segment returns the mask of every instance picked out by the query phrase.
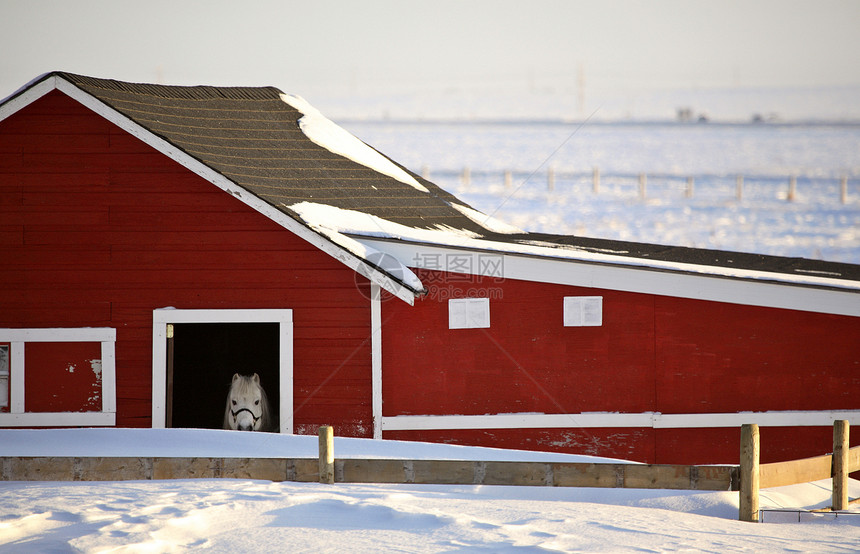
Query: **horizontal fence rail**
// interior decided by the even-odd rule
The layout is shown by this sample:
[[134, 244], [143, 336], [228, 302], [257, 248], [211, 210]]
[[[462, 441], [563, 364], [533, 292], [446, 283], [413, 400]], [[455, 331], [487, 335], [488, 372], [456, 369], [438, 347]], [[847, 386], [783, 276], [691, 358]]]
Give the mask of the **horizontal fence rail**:
[[[490, 485], [619, 488], [698, 490], [737, 490], [737, 466], [701, 466], [490, 461], [373, 459], [335, 459], [333, 463], [333, 483], [390, 483], [413, 484]], [[307, 458], [106, 457], [0, 457], [0, 481], [107, 481], [209, 478], [232, 478], [306, 482], [317, 482], [327, 478], [324, 470], [321, 474], [319, 459]]]
[[824, 455], [815, 457], [790, 461], [769, 463], [760, 465], [760, 488], [766, 488], [778, 487], [832, 478], [832, 455]]

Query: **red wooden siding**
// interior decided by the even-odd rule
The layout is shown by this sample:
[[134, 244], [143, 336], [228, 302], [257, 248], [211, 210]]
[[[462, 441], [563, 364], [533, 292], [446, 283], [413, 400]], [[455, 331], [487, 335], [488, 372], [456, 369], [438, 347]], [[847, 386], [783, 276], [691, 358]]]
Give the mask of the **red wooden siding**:
[[[476, 415], [519, 412], [555, 413], [612, 412], [710, 413], [776, 410], [832, 410], [856, 408], [860, 381], [860, 319], [856, 318], [511, 280], [457, 276], [447, 279], [441, 273], [417, 271], [425, 282], [434, 283], [430, 296], [411, 308], [393, 301], [383, 303], [383, 415]], [[455, 441], [463, 443], [598, 454], [662, 463], [729, 463], [738, 461], [737, 429], [578, 429], [532, 429], [468, 431], [387, 431], [384, 437]], [[795, 457], [823, 453], [820, 436], [829, 441], [826, 429], [794, 429], [790, 432], [773, 428], [762, 432], [780, 442], [766, 450], [764, 456]], [[448, 297], [490, 296], [491, 328], [448, 330]], [[562, 310], [564, 296], [603, 296], [603, 325], [599, 327], [563, 327]]]
[[0, 123], [0, 300], [0, 327], [117, 327], [116, 357], [118, 426], [151, 426], [151, 363], [152, 309], [168, 306], [184, 309], [293, 308], [295, 340], [294, 347], [295, 424], [299, 432], [316, 432], [317, 424], [334, 423], [339, 435], [369, 436], [372, 431], [370, 377], [369, 302], [356, 288], [354, 273], [327, 255], [56, 90]]
[[25, 350], [25, 407], [28, 412], [60, 412], [101, 411], [102, 405], [101, 352], [101, 344], [96, 342], [72, 342], [46, 343], [27, 343]]

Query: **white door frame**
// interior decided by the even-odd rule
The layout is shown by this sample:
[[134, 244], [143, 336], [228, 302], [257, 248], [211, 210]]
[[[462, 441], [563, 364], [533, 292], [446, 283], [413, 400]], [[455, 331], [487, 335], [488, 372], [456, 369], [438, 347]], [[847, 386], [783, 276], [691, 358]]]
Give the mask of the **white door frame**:
[[293, 333], [291, 309], [194, 309], [190, 310], [169, 308], [153, 309], [152, 403], [152, 428], [166, 428], [166, 404], [167, 326], [171, 324], [195, 323], [279, 323], [279, 360], [280, 432], [286, 434], [293, 434]]

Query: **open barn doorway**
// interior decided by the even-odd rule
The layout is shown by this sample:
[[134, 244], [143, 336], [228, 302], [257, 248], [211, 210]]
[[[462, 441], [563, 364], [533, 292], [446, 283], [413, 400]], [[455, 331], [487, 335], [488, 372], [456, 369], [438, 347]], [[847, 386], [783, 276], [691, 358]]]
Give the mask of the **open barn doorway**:
[[282, 433], [292, 433], [292, 310], [188, 310], [160, 309], [153, 312], [153, 394], [152, 417], [153, 427], [200, 428], [222, 429], [226, 399], [233, 374], [258, 374], [266, 391], [275, 423]]
[[168, 348], [167, 372], [168, 390], [166, 426], [180, 428], [203, 428], [218, 429], [222, 428], [226, 397], [234, 373], [250, 375], [256, 373], [260, 376], [263, 387], [267, 392], [271, 412], [276, 418], [279, 411], [279, 348], [278, 323], [183, 323], [173, 325], [172, 348]]

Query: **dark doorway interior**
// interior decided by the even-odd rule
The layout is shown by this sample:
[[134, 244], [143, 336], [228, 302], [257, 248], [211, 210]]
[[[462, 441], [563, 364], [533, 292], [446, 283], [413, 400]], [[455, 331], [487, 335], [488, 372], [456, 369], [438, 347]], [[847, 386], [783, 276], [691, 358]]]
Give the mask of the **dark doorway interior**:
[[279, 410], [279, 325], [275, 323], [195, 323], [191, 324], [175, 324], [173, 333], [172, 362], [168, 360], [168, 382], [172, 378], [172, 398], [166, 399], [172, 408], [172, 417], [167, 426], [177, 428], [203, 428], [218, 429], [222, 428], [226, 399], [234, 373], [249, 374], [258, 373], [268, 398], [273, 415], [277, 421]]

